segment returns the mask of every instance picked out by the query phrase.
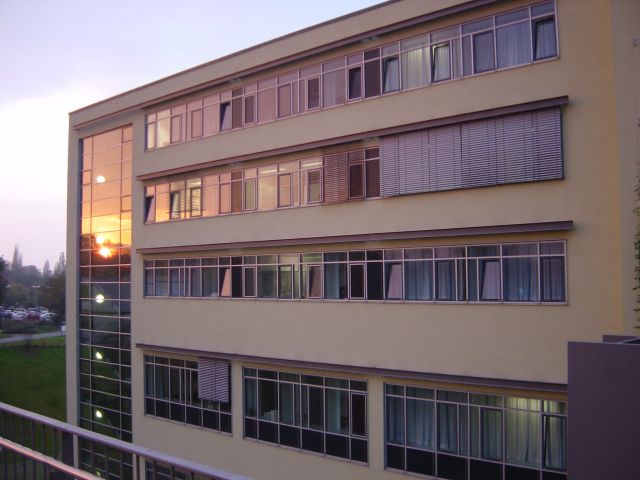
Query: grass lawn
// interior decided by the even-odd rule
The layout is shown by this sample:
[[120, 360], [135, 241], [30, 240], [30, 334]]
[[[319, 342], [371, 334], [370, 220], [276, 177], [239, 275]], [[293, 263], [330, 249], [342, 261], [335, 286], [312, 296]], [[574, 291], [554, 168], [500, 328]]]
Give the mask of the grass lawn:
[[54, 337], [46, 339], [33, 340], [30, 352], [25, 352], [23, 341], [8, 344], [0, 345], [0, 401], [28, 410], [61, 420], [65, 420], [66, 397], [65, 386], [65, 337]]

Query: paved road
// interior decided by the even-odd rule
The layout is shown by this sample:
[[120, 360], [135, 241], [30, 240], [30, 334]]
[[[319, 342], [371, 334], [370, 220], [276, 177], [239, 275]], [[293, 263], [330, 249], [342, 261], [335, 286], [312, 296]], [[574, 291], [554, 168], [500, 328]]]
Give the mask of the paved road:
[[[36, 334], [31, 335], [31, 339], [34, 340], [52, 337], [61, 336], [65, 335], [66, 332], [55, 331], [57, 332], [52, 332]], [[22, 341], [25, 339], [26, 335], [14, 335], [10, 337], [0, 338], [0, 344], [12, 343]]]

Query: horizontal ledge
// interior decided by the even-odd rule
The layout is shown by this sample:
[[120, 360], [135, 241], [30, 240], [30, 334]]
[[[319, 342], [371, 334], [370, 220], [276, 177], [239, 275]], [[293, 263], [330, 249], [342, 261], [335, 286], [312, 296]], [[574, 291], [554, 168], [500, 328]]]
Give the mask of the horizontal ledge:
[[414, 380], [422, 380], [446, 383], [454, 383], [475, 386], [530, 390], [534, 391], [558, 393], [565, 394], [568, 386], [561, 384], [478, 377], [442, 374], [352, 365], [346, 365], [257, 356], [240, 354], [205, 351], [147, 344], [143, 343], [136, 343], [136, 347], [145, 350], [202, 357], [207, 357], [271, 365], [350, 373], [375, 375]]
[[337, 243], [345, 243], [375, 241], [421, 239], [437, 238], [518, 233], [561, 231], [568, 231], [573, 229], [573, 220], [517, 224], [466, 227], [410, 231], [389, 232], [313, 237], [262, 240], [191, 245], [139, 248], [135, 251], [140, 254], [150, 254], [205, 251], [232, 249], [289, 246], [314, 245]]
[[[475, 9], [497, 3], [500, 0], [468, 0], [464, 3], [448, 7], [412, 18], [363, 32], [300, 52], [296, 53], [203, 82], [160, 96], [154, 97], [145, 101], [136, 103], [77, 124], [72, 125], [77, 130], [91, 126], [96, 123], [138, 109], [147, 108], [207, 89], [220, 86], [228, 82], [234, 82], [252, 75], [257, 74], [335, 49], [361, 42], [386, 34]], [[363, 9], [314, 25], [230, 54], [152, 82], [70, 112], [72, 115], [143, 90], [200, 69], [203, 69], [253, 51], [271, 44], [291, 38], [303, 33], [310, 32], [345, 19], [397, 2], [399, 0], [389, 0], [388, 2]]]
[[145, 181], [183, 173], [187, 173], [207, 168], [260, 159], [266, 157], [300, 152], [308, 150], [364, 140], [382, 136], [398, 134], [470, 121], [480, 120], [505, 115], [563, 106], [569, 103], [568, 95], [484, 110], [408, 124], [363, 132], [339, 137], [301, 144], [216, 160], [140, 175], [135, 178], [140, 181]]

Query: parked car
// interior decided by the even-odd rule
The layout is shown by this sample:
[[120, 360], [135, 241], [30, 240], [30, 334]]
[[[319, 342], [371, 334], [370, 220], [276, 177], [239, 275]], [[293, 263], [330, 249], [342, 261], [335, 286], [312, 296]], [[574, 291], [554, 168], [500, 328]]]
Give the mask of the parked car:
[[7, 309], [2, 312], [2, 318], [11, 319], [13, 318], [13, 311], [9, 309]]
[[12, 315], [12, 319], [18, 321], [23, 321], [27, 319], [28, 318], [28, 314], [23, 310], [14, 310]]
[[55, 321], [55, 319], [57, 316], [55, 313], [51, 312], [46, 312], [48, 313], [43, 313], [40, 317], [40, 321], [43, 322], [51, 323]]
[[31, 308], [27, 310], [27, 318], [30, 320], [40, 320], [41, 316], [40, 312], [34, 308]]

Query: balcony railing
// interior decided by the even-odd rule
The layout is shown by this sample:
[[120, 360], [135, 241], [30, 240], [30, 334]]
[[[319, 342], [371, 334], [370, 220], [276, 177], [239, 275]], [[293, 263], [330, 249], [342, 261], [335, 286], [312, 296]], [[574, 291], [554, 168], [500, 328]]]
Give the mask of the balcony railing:
[[106, 478], [116, 480], [248, 480], [251, 478], [192, 462], [93, 432], [0, 402], [0, 479], [5, 480], [93, 480]]

